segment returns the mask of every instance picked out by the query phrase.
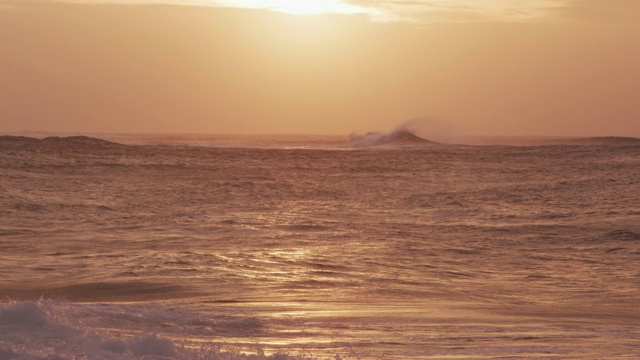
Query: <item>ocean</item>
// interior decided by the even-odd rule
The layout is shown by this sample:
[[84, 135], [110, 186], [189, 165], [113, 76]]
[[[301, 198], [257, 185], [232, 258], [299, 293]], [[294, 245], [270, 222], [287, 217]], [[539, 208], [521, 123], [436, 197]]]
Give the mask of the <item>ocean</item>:
[[32, 138], [8, 136], [0, 137], [0, 359], [56, 360], [87, 359], [223, 359], [227, 360], [362, 359], [640, 359], [640, 146], [611, 139], [590, 143], [529, 146], [498, 146], [438, 145], [404, 134], [345, 139], [318, 137], [223, 137], [203, 139], [184, 137], [121, 137], [112, 142], [90, 137]]

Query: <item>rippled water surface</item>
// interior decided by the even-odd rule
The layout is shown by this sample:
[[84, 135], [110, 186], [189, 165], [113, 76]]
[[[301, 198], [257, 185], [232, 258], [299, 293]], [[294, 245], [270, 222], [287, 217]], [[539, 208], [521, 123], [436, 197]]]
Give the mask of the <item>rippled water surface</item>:
[[640, 146], [546, 146], [532, 147], [410, 146], [352, 149], [323, 145], [312, 148], [223, 148], [149, 145], [126, 146], [85, 138], [37, 140], [5, 138], [0, 143], [0, 298], [0, 358], [33, 359], [131, 359], [146, 358], [209, 359], [281, 358], [348, 359], [520, 359], [637, 359], [640, 352]]

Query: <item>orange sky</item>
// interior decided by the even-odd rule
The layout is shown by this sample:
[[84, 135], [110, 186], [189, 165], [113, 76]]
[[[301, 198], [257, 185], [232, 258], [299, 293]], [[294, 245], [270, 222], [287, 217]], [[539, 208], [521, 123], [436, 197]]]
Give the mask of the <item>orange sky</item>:
[[613, 135], [640, 137], [640, 0], [522, 0], [342, 1], [314, 2], [324, 15], [291, 15], [300, 1], [271, 1], [272, 12], [254, 1], [179, 0], [57, 1], [0, 0], [0, 132], [18, 131], [184, 133], [276, 133], [347, 134], [353, 131], [386, 131], [412, 118], [429, 118], [440, 129], [462, 135], [535, 135], [580, 136]]

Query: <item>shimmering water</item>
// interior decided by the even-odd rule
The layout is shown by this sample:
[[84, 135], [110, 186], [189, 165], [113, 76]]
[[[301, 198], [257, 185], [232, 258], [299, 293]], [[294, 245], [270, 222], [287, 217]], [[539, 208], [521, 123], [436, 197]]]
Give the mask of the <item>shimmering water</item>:
[[421, 144], [351, 149], [330, 141], [311, 139], [312, 148], [304, 148], [304, 140], [264, 143], [270, 146], [247, 147], [245, 142], [231, 148], [148, 145], [126, 146], [86, 138], [37, 140], [3, 138], [0, 142], [0, 302], [0, 358], [31, 359], [263, 359], [267, 358], [360, 359], [638, 359], [640, 350], [640, 146], [430, 146]]

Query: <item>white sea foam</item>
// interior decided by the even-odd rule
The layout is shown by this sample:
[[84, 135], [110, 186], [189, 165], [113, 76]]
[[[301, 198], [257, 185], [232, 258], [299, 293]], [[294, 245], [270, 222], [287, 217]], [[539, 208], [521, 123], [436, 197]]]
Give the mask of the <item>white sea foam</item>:
[[[218, 342], [199, 342], [195, 345], [183, 338], [176, 341], [156, 333], [144, 333], [150, 328], [166, 326], [168, 322], [177, 328], [191, 322], [195, 322], [196, 318], [155, 309], [141, 309], [130, 306], [114, 305], [84, 305], [41, 299], [36, 301], [11, 302], [0, 306], [0, 359], [42, 360], [87, 358], [92, 360], [177, 359], [194, 360], [198, 359], [223, 360], [312, 360], [311, 356], [280, 353], [267, 354], [256, 344], [256, 353], [246, 353], [232, 347], [227, 347]], [[247, 318], [221, 325], [237, 330], [243, 330], [262, 326], [257, 319]], [[109, 329], [117, 323], [120, 327], [117, 332]], [[173, 334], [180, 333], [174, 329]], [[130, 323], [129, 328], [123, 326]]]
[[42, 327], [47, 325], [46, 313], [33, 301], [26, 301], [24, 302], [15, 302], [11, 303], [1, 310], [0, 311], [0, 325], [9, 326], [14, 326], [18, 328], [22, 328], [28, 330]]

